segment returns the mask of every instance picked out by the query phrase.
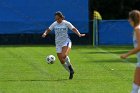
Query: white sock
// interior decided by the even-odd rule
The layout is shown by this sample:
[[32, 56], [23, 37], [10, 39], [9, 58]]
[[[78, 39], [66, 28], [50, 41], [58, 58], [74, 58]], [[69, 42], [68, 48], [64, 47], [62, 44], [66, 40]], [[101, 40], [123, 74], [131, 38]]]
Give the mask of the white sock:
[[65, 60], [65, 61], [69, 67], [71, 65], [70, 60], [71, 59], [67, 56]]
[[132, 92], [130, 93], [138, 93], [139, 87], [137, 84], [133, 83]]
[[70, 71], [66, 62], [63, 64], [62, 64], [65, 69], [69, 72], [70, 72]]

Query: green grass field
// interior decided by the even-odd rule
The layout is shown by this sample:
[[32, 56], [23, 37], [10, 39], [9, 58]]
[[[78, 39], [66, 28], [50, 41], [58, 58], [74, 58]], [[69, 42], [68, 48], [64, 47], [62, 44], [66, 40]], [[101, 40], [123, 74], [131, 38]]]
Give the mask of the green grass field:
[[50, 54], [52, 54], [56, 56], [55, 47], [56, 46], [0, 46], [0, 93], [130, 93], [136, 61], [135, 56], [131, 56], [128, 60], [123, 60], [119, 58], [119, 54], [126, 52], [133, 47], [126, 46], [122, 47], [123, 46], [118, 46], [114, 47], [108, 46], [104, 47], [94, 48], [91, 46], [73, 46], [70, 55], [71, 61], [74, 67], [75, 71], [74, 79], [72, 80], [68, 80], [69, 75], [66, 70], [65, 70], [57, 59], [56, 60], [55, 64], [47, 64], [45, 61], [45, 57]]

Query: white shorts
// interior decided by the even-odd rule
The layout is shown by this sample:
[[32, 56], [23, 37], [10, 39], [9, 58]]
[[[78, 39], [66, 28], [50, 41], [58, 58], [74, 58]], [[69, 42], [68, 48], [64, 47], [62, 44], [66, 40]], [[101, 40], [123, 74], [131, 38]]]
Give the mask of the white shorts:
[[56, 52], [58, 53], [62, 53], [62, 47], [66, 46], [70, 48], [71, 48], [72, 44], [72, 42], [70, 41], [65, 42], [62, 46], [56, 46]]

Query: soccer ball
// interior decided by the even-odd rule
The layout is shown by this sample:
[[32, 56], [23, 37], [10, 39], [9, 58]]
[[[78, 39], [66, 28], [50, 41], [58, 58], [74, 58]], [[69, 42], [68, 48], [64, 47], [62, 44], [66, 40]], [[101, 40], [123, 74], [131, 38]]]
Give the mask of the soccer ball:
[[51, 55], [50, 55], [46, 57], [46, 60], [48, 64], [53, 64], [55, 61], [55, 56]]

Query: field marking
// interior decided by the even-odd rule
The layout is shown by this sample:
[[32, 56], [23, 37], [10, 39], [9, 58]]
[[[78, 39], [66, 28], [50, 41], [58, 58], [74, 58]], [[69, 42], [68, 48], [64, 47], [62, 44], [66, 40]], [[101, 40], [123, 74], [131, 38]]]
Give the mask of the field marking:
[[121, 59], [120, 56], [114, 53], [112, 53], [101, 48], [97, 48], [101, 51], [99, 52], [105, 52], [112, 55], [116, 58], [118, 58], [123, 62], [129, 63], [134, 67], [135, 66], [136, 68], [136, 64], [131, 63], [131, 62], [126, 59]]
[[[116, 58], [120, 59], [120, 61], [131, 64], [131, 65], [133, 68], [136, 68], [136, 65], [132, 63], [126, 59], [121, 59], [120, 56], [114, 53], [112, 53], [101, 48], [97, 48], [100, 52], [105, 52], [109, 54], [110, 54]], [[126, 75], [124, 73], [120, 73], [118, 72], [114, 74], [114, 72], [112, 74], [116, 75], [117, 77], [120, 77], [121, 76], [121, 78], [125, 80], [126, 79]], [[110, 66], [105, 66], [111, 68]], [[130, 82], [129, 84], [131, 84]], [[114, 71], [114, 70], [113, 70]]]
[[[29, 62], [25, 62], [32, 67], [37, 70], [43, 75], [47, 75], [48, 77], [49, 79], [50, 77], [50, 81], [51, 80], [55, 81], [53, 80], [58, 81], [63, 80], [62, 84], [63, 83], [66, 84], [65, 79], [62, 79], [58, 77], [58, 76], [53, 74], [50, 72], [49, 72], [48, 68], [47, 70], [43, 70], [43, 69], [38, 67], [37, 64], [32, 63], [32, 62], [36, 61], [33, 57], [30, 57], [31, 62], [32, 60], [31, 64], [30, 62], [28, 63]], [[24, 50], [23, 51], [19, 51], [22, 52], [24, 54], [26, 54]], [[23, 58], [21, 59], [25, 60], [30, 61], [28, 60]], [[59, 74], [60, 74], [60, 70], [59, 72], [56, 73]], [[40, 53], [42, 54], [41, 51]], [[39, 61], [38, 58], [37, 60]]]
[[[7, 50], [6, 48], [5, 51], [6, 49], [8, 53], [12, 55], [13, 56], [9, 58], [12, 59], [14, 59], [19, 58], [24, 61], [24, 63], [28, 65], [34, 69], [35, 69], [40, 72], [40, 74], [44, 75], [49, 78], [45, 80], [44, 81], [52, 81], [50, 80], [55, 81], [63, 81], [64, 85], [66, 83], [65, 80], [69, 80], [70, 79], [65, 79], [61, 77], [59, 77], [55, 74], [52, 74], [46, 67], [46, 70], [43, 69], [37, 66], [39, 65], [37, 63], [35, 64], [32, 62], [40, 62], [40, 60], [39, 59], [35, 59], [35, 58], [31, 56], [30, 58], [26, 57], [21, 57], [23, 56], [18, 55], [10, 49]], [[20, 82], [27, 81], [42, 81], [44, 80], [0, 80], [1, 81], [6, 81], [4, 82], [11, 81], [16, 82], [16, 81]], [[16, 51], [22, 53], [24, 55], [30, 55], [25, 53], [27, 52], [23, 49], [24, 50], [19, 51], [19, 50]], [[58, 74], [62, 73], [60, 72], [60, 71], [56, 73]], [[41, 53], [40, 51], [39, 53]]]

